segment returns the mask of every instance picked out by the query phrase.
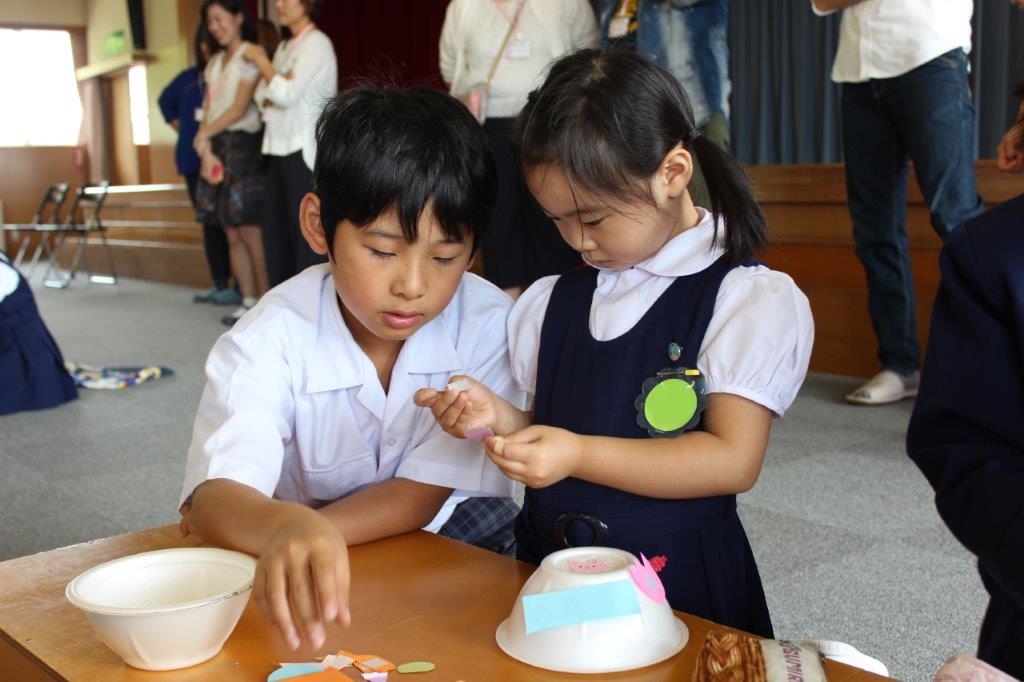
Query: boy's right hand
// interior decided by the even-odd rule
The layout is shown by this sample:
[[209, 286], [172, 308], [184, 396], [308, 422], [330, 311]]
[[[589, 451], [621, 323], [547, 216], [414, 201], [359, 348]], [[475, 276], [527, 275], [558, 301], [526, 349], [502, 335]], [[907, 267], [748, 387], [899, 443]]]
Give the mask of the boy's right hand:
[[318, 650], [326, 639], [325, 624], [334, 621], [346, 627], [350, 621], [348, 602], [350, 577], [346, 543], [339, 531], [325, 518], [314, 510], [301, 505], [293, 505], [259, 558], [253, 585], [253, 594], [261, 611], [277, 628], [293, 651], [303, 639]]
[[414, 396], [414, 403], [421, 407], [429, 407], [435, 419], [445, 432], [458, 438], [465, 438], [468, 430], [476, 428], [487, 428], [500, 435], [499, 412], [505, 401], [495, 394], [486, 386], [467, 376], [456, 375], [450, 378], [450, 385], [463, 380], [471, 386], [464, 390], [438, 390], [431, 388], [420, 389]]

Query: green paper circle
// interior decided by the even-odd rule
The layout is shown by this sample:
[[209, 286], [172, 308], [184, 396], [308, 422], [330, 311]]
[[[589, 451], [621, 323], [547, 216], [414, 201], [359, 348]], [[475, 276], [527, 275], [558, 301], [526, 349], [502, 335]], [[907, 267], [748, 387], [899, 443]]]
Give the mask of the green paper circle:
[[397, 668], [397, 672], [404, 674], [429, 672], [434, 670], [436, 666], [431, 662], [422, 661], [420, 662], [413, 662], [401, 664]]
[[644, 416], [648, 423], [655, 429], [662, 432], [670, 432], [681, 428], [689, 422], [697, 408], [697, 394], [689, 383], [681, 379], [674, 378], [662, 381], [652, 388], [646, 398], [644, 405]]

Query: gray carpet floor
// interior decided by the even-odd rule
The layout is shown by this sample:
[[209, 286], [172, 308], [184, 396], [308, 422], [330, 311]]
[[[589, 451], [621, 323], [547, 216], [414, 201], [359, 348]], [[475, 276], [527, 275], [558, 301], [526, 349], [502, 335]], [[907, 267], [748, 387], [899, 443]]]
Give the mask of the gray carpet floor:
[[[902, 450], [910, 403], [882, 408], [846, 407], [839, 398], [857, 382], [843, 377], [812, 374], [789, 414], [775, 425], [763, 473], [755, 489], [741, 498], [741, 511], [760, 567], [778, 637], [844, 640], [887, 664], [894, 676], [907, 680], [926, 680], [955, 650], [973, 653], [986, 598], [970, 556], [950, 535], [935, 512], [930, 488]], [[203, 386], [203, 360], [223, 328], [218, 319], [231, 309], [191, 304], [191, 290], [125, 279], [115, 287], [76, 282], [65, 292], [35, 287], [42, 313], [68, 359], [87, 364], [119, 366], [157, 364], [174, 368], [176, 376], [123, 391], [93, 391], [59, 409], [0, 417], [0, 560], [173, 521], [195, 409]]]

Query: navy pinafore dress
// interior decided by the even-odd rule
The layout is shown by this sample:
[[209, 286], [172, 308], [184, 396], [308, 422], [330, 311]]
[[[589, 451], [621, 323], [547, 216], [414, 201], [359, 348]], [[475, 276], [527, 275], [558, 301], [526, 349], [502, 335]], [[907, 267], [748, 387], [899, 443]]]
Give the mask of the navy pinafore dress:
[[[525, 504], [516, 522], [517, 559], [536, 564], [548, 554], [568, 546], [606, 545], [651, 558], [664, 555], [668, 564], [659, 572], [672, 608], [770, 638], [773, 632], [758, 569], [737, 512], [735, 495], [696, 499], [668, 500], [649, 498], [570, 477], [544, 489], [526, 489]], [[645, 379], [670, 366], [693, 368], [713, 311], [720, 284], [732, 267], [723, 257], [702, 272], [677, 278], [630, 331], [606, 342], [594, 339], [589, 328], [589, 315], [598, 272], [590, 267], [562, 275], [554, 286], [541, 332], [533, 423], [563, 428], [579, 434], [648, 439], [649, 434], [637, 424], [634, 402]], [[683, 348], [679, 362], [671, 363], [667, 349], [673, 341]], [[607, 526], [606, 538], [598, 522]]]
[[[16, 289], [0, 301], [0, 415], [21, 411], [47, 408], [62, 404], [78, 397], [77, 390], [71, 377], [65, 368], [61, 352], [42, 320], [27, 281], [18, 273], [18, 284]], [[0, 255], [0, 268], [13, 268], [4, 256]]]

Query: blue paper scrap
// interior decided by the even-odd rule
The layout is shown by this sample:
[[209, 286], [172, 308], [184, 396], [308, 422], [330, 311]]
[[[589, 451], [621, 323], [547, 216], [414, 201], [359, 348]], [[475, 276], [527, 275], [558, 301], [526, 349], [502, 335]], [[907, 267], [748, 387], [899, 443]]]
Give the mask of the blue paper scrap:
[[641, 613], [636, 593], [636, 588], [632, 580], [618, 580], [588, 586], [527, 596], [522, 598], [524, 611], [526, 634], [532, 634], [542, 630], [585, 622]]
[[311, 674], [325, 670], [321, 665], [309, 663], [301, 663], [299, 664], [282, 664], [282, 666], [271, 674], [268, 678], [268, 682], [280, 682], [280, 681]]

